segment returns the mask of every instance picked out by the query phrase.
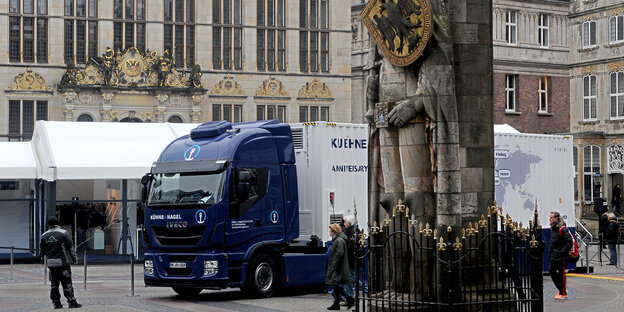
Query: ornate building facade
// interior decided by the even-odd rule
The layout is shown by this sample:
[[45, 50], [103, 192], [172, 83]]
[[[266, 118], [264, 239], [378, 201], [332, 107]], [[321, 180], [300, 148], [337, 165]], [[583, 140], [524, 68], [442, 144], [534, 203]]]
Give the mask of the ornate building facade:
[[574, 0], [570, 6], [569, 20], [570, 28], [570, 72], [571, 76], [570, 91], [570, 132], [574, 136], [575, 148], [575, 184], [576, 188], [575, 199], [579, 204], [592, 202], [595, 197], [606, 197], [610, 205], [612, 187], [618, 183], [623, 185], [624, 160], [624, 3], [620, 0]]
[[162, 0], [158, 1], [136, 0], [0, 0], [0, 23], [4, 39], [0, 45], [0, 63], [4, 73], [0, 80], [0, 141], [23, 141], [31, 138], [35, 120], [178, 122], [201, 122], [224, 119], [234, 122], [275, 119], [287, 122], [305, 122], [319, 120], [338, 122], [360, 121], [351, 116], [351, 58], [350, 51], [352, 32], [349, 21], [343, 18], [351, 12], [349, 0], [303, 0], [297, 1], [275, 0]]
[[569, 78], [568, 59], [569, 55], [567, 18], [569, 1], [532, 0], [528, 1], [506, 0], [494, 0], [493, 6], [494, 119], [494, 123], [499, 124], [507, 123], [522, 132], [533, 133], [566, 133], [569, 128]]

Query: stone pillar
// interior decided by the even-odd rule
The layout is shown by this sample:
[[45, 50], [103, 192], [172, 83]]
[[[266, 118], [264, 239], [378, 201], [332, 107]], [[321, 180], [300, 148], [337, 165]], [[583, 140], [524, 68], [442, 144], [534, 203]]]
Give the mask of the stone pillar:
[[101, 119], [103, 122], [107, 122], [112, 120], [112, 100], [115, 95], [114, 93], [110, 92], [105, 92], [102, 94], [103, 100], [102, 105], [100, 111], [101, 115]]
[[203, 97], [202, 95], [193, 95], [192, 97], [191, 95], [192, 104], [191, 111], [189, 112], [191, 119], [192, 123], [198, 123], [201, 115], [201, 109], [200, 104]]
[[167, 110], [166, 106], [169, 99], [168, 95], [164, 93], [160, 93], [156, 95], [156, 104], [154, 108], [154, 116], [155, 122], [161, 123], [165, 121], [165, 114]]

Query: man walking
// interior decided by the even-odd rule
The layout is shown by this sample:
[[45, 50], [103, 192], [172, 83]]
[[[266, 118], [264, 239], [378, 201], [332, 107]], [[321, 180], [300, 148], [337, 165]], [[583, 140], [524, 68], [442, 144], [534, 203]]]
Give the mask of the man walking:
[[549, 253], [550, 265], [549, 273], [554, 283], [558, 290], [558, 294], [554, 298], [559, 300], [568, 298], [566, 287], [566, 280], [565, 271], [566, 261], [568, 257], [568, 252], [573, 248], [573, 242], [571, 234], [564, 221], [560, 217], [559, 212], [553, 211], [550, 215], [551, 236]]
[[618, 240], [619, 236], [619, 227], [614, 213], [610, 211], [607, 215], [608, 220], [608, 224], [606, 232], [606, 239], [610, 253], [610, 261], [607, 265], [617, 265], [617, 255], [616, 244]]
[[[347, 250], [348, 254], [349, 266], [350, 284], [345, 286], [345, 290], [349, 295], [354, 296], [355, 274], [355, 241], [356, 243], [355, 234], [355, 227], [353, 226], [354, 220], [354, 215], [348, 215], [343, 218], [343, 221], [341, 226], [342, 232], [346, 235], [347, 239]], [[346, 301], [340, 304], [346, 306], [347, 302]]]
[[59, 283], [62, 285], [64, 294], [68, 302], [69, 308], [79, 308], [83, 306], [77, 303], [72, 284], [70, 265], [77, 263], [77, 257], [71, 237], [65, 230], [60, 228], [59, 223], [56, 217], [50, 217], [47, 222], [49, 229], [42, 235], [40, 244], [41, 248], [41, 254], [47, 257], [47, 266], [49, 270], [49, 278], [51, 285], [50, 299], [52, 300], [55, 309], [61, 309], [63, 306], [60, 301], [61, 297], [59, 291]]

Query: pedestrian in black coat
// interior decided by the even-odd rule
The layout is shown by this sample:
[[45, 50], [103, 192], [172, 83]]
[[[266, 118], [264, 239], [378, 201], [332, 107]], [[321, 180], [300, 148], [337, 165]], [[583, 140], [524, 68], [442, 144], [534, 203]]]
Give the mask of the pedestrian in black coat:
[[610, 253], [610, 261], [608, 265], [617, 265], [617, 255], [616, 244], [619, 238], [619, 227], [614, 213], [610, 212], [607, 213], [608, 223], [607, 227], [605, 240], [608, 245]]
[[573, 242], [571, 234], [564, 221], [560, 216], [559, 212], [554, 211], [550, 213], [551, 236], [549, 253], [550, 267], [549, 273], [552, 279], [559, 292], [555, 297], [555, 299], [567, 299], [565, 268], [568, 255], [568, 252], [573, 248]]

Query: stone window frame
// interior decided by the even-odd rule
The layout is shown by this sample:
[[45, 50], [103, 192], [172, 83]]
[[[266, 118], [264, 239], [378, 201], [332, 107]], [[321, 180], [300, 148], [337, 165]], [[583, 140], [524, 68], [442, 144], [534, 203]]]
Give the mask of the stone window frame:
[[[49, 120], [49, 99], [26, 97], [24, 98], [10, 98], [8, 101], [8, 131], [9, 141], [27, 141], [31, 139], [34, 131], [35, 123], [38, 120]], [[26, 113], [33, 116], [25, 116], [25, 112], [27, 109], [25, 104], [31, 104], [30, 111]], [[25, 129], [26, 123], [31, 128]], [[42, 113], [43, 109], [46, 111]]]
[[212, 0], [212, 7], [213, 21], [212, 32], [213, 39], [212, 46], [212, 50], [213, 56], [212, 61], [213, 69], [243, 69], [243, 55], [242, 51], [243, 33], [242, 27], [243, 17], [243, 0]]
[[548, 113], [549, 111], [548, 99], [549, 97], [549, 88], [548, 90], [549, 80], [550, 80], [548, 76], [539, 76], [538, 79], [538, 113]]
[[114, 0], [113, 7], [113, 47], [115, 51], [123, 51], [131, 47], [136, 47], [141, 53], [145, 53], [146, 49], [146, 31], [147, 27], [146, 14], [148, 10], [147, 5], [148, 0]]
[[518, 75], [514, 74], [505, 74], [505, 98], [506, 102], [505, 113], [513, 113], [517, 112], [517, 95], [516, 88]]
[[71, 59], [76, 64], [85, 64], [89, 61], [89, 57], [98, 55], [98, 0], [64, 0], [63, 14], [64, 44], [64, 61], [67, 65]]
[[287, 122], [286, 120], [287, 114], [286, 112], [287, 106], [285, 105], [258, 104], [256, 107], [256, 120], [266, 120], [277, 119], [283, 123]]
[[[610, 116], [612, 120], [617, 120], [624, 119], [624, 70], [612, 72], [609, 74], [610, 98]], [[614, 86], [616, 87], [616, 90], [613, 90]]]
[[601, 173], [601, 147], [597, 145], [588, 145], [583, 148], [583, 175], [584, 179], [583, 184], [583, 193], [585, 202], [593, 202], [594, 194], [594, 188], [593, 190], [594, 182], [594, 173]]
[[299, 26], [299, 66], [300, 72], [330, 72], [329, 45], [330, 45], [329, 32], [330, 5], [329, 0], [299, 0], [300, 21]]
[[[224, 120], [235, 123], [243, 122], [243, 105], [241, 104], [226, 103], [224, 104], [214, 103], [216, 104], [212, 104], [212, 120], [215, 121]], [[229, 118], [223, 118], [226, 117], [226, 112]], [[218, 112], [218, 116], [216, 116], [215, 112]], [[225, 111], [228, 107], [229, 111]]]
[[505, 31], [506, 41], [508, 45], [517, 45], [517, 37], [518, 11], [514, 10], [507, 10], [505, 17]]
[[196, 63], [195, 42], [196, 35], [195, 24], [195, 0], [163, 0], [163, 19], [164, 23], [163, 28], [163, 49], [168, 51], [172, 58], [174, 66], [180, 68], [190, 68]]
[[596, 20], [592, 20], [584, 21], [581, 25], [581, 48], [586, 49], [592, 48], [597, 46], [596, 31]]
[[[582, 88], [583, 104], [582, 108], [583, 110], [582, 114], [583, 118], [583, 121], [597, 121], [597, 76], [593, 74], [589, 74], [582, 77]], [[591, 86], [593, 82], [593, 87]]]
[[550, 14], [544, 13], [540, 13], [538, 19], [538, 40], [540, 47], [547, 48], [549, 47], [549, 38]]
[[[331, 122], [331, 105], [325, 105], [321, 104], [317, 105], [311, 105], [299, 104], [299, 122], [307, 122], [324, 121]], [[325, 118], [322, 117], [325, 113]], [[316, 114], [312, 111], [315, 110]]]
[[286, 0], [257, 0], [257, 61], [257, 69], [260, 71], [286, 71]]
[[609, 17], [609, 44], [615, 44], [619, 43], [624, 42], [624, 14], [620, 13], [622, 14], [612, 15], [614, 16]]
[[[8, 33], [8, 41], [7, 52], [10, 63], [48, 63], [48, 32], [49, 28], [48, 17], [48, 0], [9, 0]], [[26, 28], [30, 29], [30, 35], [26, 33]]]

